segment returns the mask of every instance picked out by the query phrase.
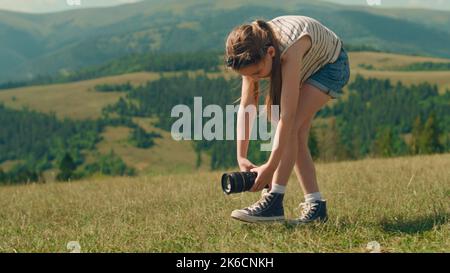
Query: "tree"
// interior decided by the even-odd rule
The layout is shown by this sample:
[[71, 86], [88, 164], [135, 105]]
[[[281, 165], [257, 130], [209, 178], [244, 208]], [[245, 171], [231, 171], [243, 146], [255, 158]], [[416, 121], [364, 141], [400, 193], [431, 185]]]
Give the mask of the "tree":
[[413, 124], [412, 132], [412, 136], [411, 140], [410, 149], [411, 154], [419, 154], [421, 153], [419, 144], [421, 136], [422, 130], [423, 132], [423, 127], [420, 116], [417, 116]]
[[319, 130], [320, 134], [320, 148], [321, 146], [320, 153], [320, 158], [325, 161], [337, 161], [339, 157], [342, 152], [338, 150], [342, 149], [343, 145], [340, 145], [340, 141], [339, 134], [338, 130], [336, 126], [336, 120], [333, 116], [323, 130]]
[[111, 149], [109, 153], [105, 155], [101, 155], [96, 162], [89, 164], [85, 167], [85, 172], [89, 175], [97, 172], [105, 175], [114, 176], [132, 176], [136, 175], [136, 171], [134, 168], [128, 167], [122, 159]]
[[424, 126], [423, 131], [421, 135], [420, 142], [421, 150], [425, 153], [427, 154], [432, 153], [439, 153], [443, 151], [443, 147], [439, 141], [440, 129], [436, 121], [436, 117], [435, 112], [432, 112], [429, 116]]
[[201, 142], [202, 141], [195, 141], [195, 139], [192, 143], [194, 150], [196, 154], [196, 168], [198, 168], [202, 165]]
[[311, 155], [313, 159], [317, 159], [319, 156], [319, 150], [317, 138], [315, 131], [312, 127], [310, 130], [310, 134], [308, 140], [308, 145]]
[[59, 167], [60, 172], [58, 174], [56, 178], [59, 181], [69, 181], [72, 177], [76, 168], [76, 165], [73, 160], [69, 153], [65, 153], [65, 155], [62, 160]]
[[428, 117], [424, 125], [423, 125], [419, 116], [416, 119], [413, 125], [411, 146], [410, 151], [411, 149], [412, 154], [422, 154], [439, 153], [443, 151], [444, 149], [443, 145], [440, 143], [439, 138], [441, 131], [437, 124], [436, 115], [433, 110]]
[[14, 183], [24, 183], [37, 182], [39, 179], [39, 174], [28, 165], [21, 163], [18, 164], [14, 165], [7, 175], [7, 181], [5, 182]]
[[393, 156], [401, 155], [406, 153], [407, 149], [406, 143], [404, 141], [400, 136], [397, 130], [391, 127], [383, 127], [378, 131], [375, 139], [373, 145], [372, 154], [376, 156], [388, 157]]
[[4, 169], [0, 168], [0, 183], [5, 183], [7, 179], [7, 174], [2, 170]]
[[377, 156], [388, 157], [394, 155], [393, 133], [391, 128], [389, 127], [385, 127], [378, 130], [374, 143], [373, 154]]
[[448, 133], [445, 134], [445, 138], [444, 142], [445, 144], [444, 147], [445, 145], [444, 151], [446, 151], [446, 152], [450, 150], [450, 134]]

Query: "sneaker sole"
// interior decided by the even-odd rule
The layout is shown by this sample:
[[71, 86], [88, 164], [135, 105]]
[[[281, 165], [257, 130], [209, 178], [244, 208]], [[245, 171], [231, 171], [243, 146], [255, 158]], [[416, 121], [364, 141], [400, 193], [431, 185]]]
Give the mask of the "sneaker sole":
[[288, 224], [293, 225], [305, 225], [314, 223], [321, 224], [325, 224], [328, 220], [328, 218], [319, 218], [321, 219], [316, 219], [311, 221], [305, 222], [306, 221], [301, 221], [297, 219], [292, 220], [288, 221]]
[[237, 220], [249, 223], [266, 222], [270, 222], [285, 221], [285, 217], [283, 216], [262, 217], [252, 216], [238, 212], [233, 211], [231, 215], [232, 218]]

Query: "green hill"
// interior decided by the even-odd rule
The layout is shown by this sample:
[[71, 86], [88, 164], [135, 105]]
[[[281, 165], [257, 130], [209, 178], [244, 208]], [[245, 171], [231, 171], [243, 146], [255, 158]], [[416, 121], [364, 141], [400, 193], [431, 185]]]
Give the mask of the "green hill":
[[[115, 102], [120, 98], [124, 96], [124, 92], [95, 92], [95, 86], [102, 84], [122, 84], [128, 82], [135, 86], [161, 78], [158, 72], [136, 72], [75, 82], [58, 84], [40, 85], [1, 90], [0, 99], [6, 106], [18, 109], [24, 106], [43, 112], [49, 112], [54, 111], [59, 118], [68, 117], [77, 119], [96, 118], [100, 116], [102, 107]], [[437, 84], [441, 93], [450, 88], [450, 71], [397, 71], [392, 68], [406, 66], [415, 63], [429, 62], [436, 63], [450, 63], [450, 59], [415, 56], [377, 52], [350, 52], [349, 57], [351, 68], [351, 82], [358, 73], [367, 77], [373, 77], [383, 79], [389, 79], [394, 83], [398, 81], [408, 85], [426, 82]], [[227, 77], [234, 77], [234, 73], [225, 72], [221, 73], [208, 73], [212, 78], [216, 75], [223, 75]], [[181, 72], [163, 72], [163, 76], [178, 75]], [[367, 69], [370, 65], [375, 69]], [[72, 100], [66, 100], [69, 96]]]
[[[9, 108], [18, 109], [25, 107], [44, 113], [50, 113], [54, 112], [59, 119], [69, 118], [76, 120], [96, 119], [102, 117], [102, 110], [106, 107], [117, 103], [119, 99], [127, 98], [127, 92], [97, 92], [95, 86], [124, 84], [128, 82], [135, 87], [160, 80], [162, 74], [165, 77], [180, 76], [182, 72], [165, 72], [160, 74], [152, 72], [137, 72], [82, 81], [59, 84], [42, 85], [8, 89], [0, 91], [0, 102]], [[155, 127], [157, 119], [145, 117], [134, 116], [133, 120], [148, 132], [156, 131], [163, 137], [155, 139], [155, 146], [146, 149], [135, 147], [127, 140], [132, 130], [124, 126], [109, 126], [100, 134], [101, 138], [92, 150], [82, 152], [87, 158], [81, 167], [94, 162], [96, 152], [105, 155], [112, 149], [121, 157], [126, 164], [133, 167], [141, 174], [147, 174], [189, 172], [196, 167], [196, 153], [190, 142], [177, 142], [173, 140], [168, 132]], [[399, 67], [404, 67], [417, 63], [447, 63], [448, 59], [413, 56], [376, 52], [350, 52], [349, 56], [352, 70], [351, 84], [358, 74], [368, 77], [383, 79], [389, 79], [394, 84], [399, 80], [407, 86], [427, 82], [437, 85], [440, 93], [444, 94], [446, 90], [450, 88], [450, 71], [397, 71], [392, 69]], [[324, 147], [328, 133], [322, 129], [324, 125], [331, 126], [330, 122], [334, 119], [322, 115], [315, 119], [313, 127], [317, 130], [320, 145]], [[171, 93], [173, 97], [164, 97], [163, 101], [151, 101], [145, 102], [149, 109], [157, 107], [164, 101], [174, 102], [177, 96], [188, 104], [190, 95], [183, 92], [175, 94], [176, 89], [165, 92]], [[201, 169], [208, 169], [211, 161], [211, 153], [203, 153]], [[211, 79], [219, 76], [232, 77], [236, 75], [228, 72], [209, 72], [205, 74]], [[10, 170], [17, 161], [12, 159], [0, 163], [0, 168], [6, 171]], [[53, 167], [45, 172], [46, 181], [52, 181], [57, 171]], [[332, 159], [334, 155], [328, 148], [322, 148], [322, 158]], [[447, 122], [444, 118], [439, 117], [441, 127], [447, 128]], [[448, 141], [443, 133], [441, 141], [445, 146]], [[348, 86], [344, 89], [345, 94], [344, 101], [349, 93]], [[161, 108], [161, 112], [170, 113], [169, 109]], [[152, 94], [151, 89], [147, 89], [143, 94]], [[189, 74], [195, 78], [199, 72], [193, 72]], [[205, 91], [195, 89], [194, 95]], [[330, 101], [329, 106], [335, 105], [338, 101]], [[406, 134], [404, 138], [409, 142], [410, 135]], [[166, 123], [169, 119], [165, 116], [161, 116]], [[213, 103], [219, 103], [220, 98], [216, 98]], [[227, 149], [226, 154], [231, 155]], [[439, 109], [437, 104], [434, 109]], [[226, 92], [232, 92], [231, 88]]]

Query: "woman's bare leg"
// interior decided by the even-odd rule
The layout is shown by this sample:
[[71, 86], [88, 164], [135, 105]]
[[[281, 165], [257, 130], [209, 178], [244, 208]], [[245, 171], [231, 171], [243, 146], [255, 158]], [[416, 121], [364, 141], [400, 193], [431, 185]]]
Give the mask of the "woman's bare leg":
[[[299, 142], [304, 141], [304, 139], [298, 135], [304, 131], [305, 125], [308, 126], [311, 122], [318, 110], [319, 110], [329, 101], [330, 97], [315, 87], [309, 84], [305, 84], [300, 88], [299, 103], [298, 101], [297, 117], [298, 117], [295, 129], [296, 133], [292, 135], [290, 139], [282, 141], [289, 141], [289, 147], [284, 151], [280, 161], [280, 163], [275, 172], [273, 177], [272, 182], [281, 185], [287, 185], [290, 176], [293, 168], [299, 159], [298, 152], [300, 148], [304, 151], [304, 144]], [[303, 155], [301, 158], [301, 162], [300, 166], [303, 174], [311, 170], [311, 163], [306, 162], [308, 158]], [[305, 174], [306, 181], [305, 185], [310, 189], [309, 185], [318, 185], [316, 181], [311, 179], [311, 174]], [[304, 180], [299, 179], [302, 185]], [[305, 161], [306, 165], [302, 163]]]
[[315, 166], [308, 146], [308, 138], [312, 120], [303, 126], [299, 129], [299, 138], [297, 147], [298, 151], [294, 170], [300, 183], [300, 185], [305, 195], [310, 193], [319, 192], [319, 187], [317, 182]]

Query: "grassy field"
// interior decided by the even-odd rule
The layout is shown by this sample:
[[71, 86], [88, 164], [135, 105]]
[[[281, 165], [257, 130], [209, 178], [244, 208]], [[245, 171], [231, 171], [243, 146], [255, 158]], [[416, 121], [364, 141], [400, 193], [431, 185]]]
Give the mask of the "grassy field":
[[[134, 178], [97, 178], [79, 182], [38, 184], [0, 187], [0, 252], [67, 252], [66, 246], [69, 241], [78, 241], [82, 252], [348, 252], [365, 252], [367, 243], [374, 240], [380, 243], [382, 252], [450, 252], [450, 169], [450, 154], [382, 159], [367, 159], [359, 161], [332, 163], [316, 163], [317, 174], [321, 189], [328, 203], [330, 220], [325, 224], [315, 224], [295, 227], [282, 223], [255, 225], [243, 223], [230, 219], [229, 214], [234, 209], [249, 205], [259, 197], [259, 193], [246, 193], [227, 197], [221, 192], [219, 184], [221, 172], [201, 172], [189, 174], [146, 176]], [[301, 191], [293, 175], [288, 188], [285, 203], [286, 216], [293, 219], [297, 214], [296, 208], [301, 199]]]
[[101, 108], [114, 103], [122, 96], [126, 94], [122, 92], [95, 92], [94, 87], [99, 84], [119, 84], [129, 82], [134, 85], [145, 83], [146, 81], [158, 79], [159, 77], [158, 73], [142, 72], [139, 73], [127, 74], [69, 83], [25, 87], [0, 91], [0, 102], [3, 102], [6, 106], [17, 109], [27, 106], [31, 109], [45, 113], [54, 112], [59, 118], [68, 117], [74, 119], [99, 118], [101, 114]]
[[388, 70], [396, 67], [409, 65], [415, 63], [425, 62], [440, 63], [446, 63], [450, 62], [450, 59], [429, 57], [417, 56], [405, 55], [389, 53], [377, 52], [366, 52], [349, 52], [349, 58], [351, 62], [351, 68], [357, 68], [361, 64], [368, 64], [372, 65], [375, 69], [379, 69]]

